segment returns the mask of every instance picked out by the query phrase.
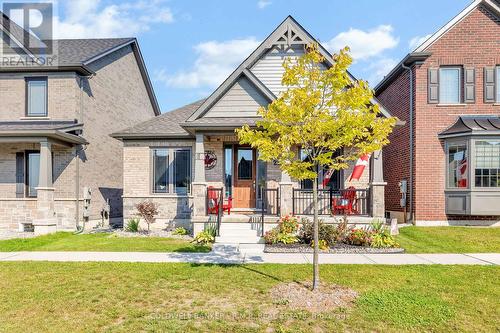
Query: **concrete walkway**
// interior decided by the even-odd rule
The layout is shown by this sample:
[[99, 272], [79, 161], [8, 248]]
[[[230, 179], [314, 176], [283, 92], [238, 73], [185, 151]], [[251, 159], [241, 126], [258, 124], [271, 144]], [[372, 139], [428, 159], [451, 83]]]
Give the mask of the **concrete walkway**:
[[[4, 262], [13, 261], [42, 261], [65, 262], [132, 262], [155, 263], [200, 263], [223, 264], [253, 264], [268, 263], [291, 264], [307, 264], [312, 262], [312, 254], [284, 254], [236, 252], [219, 253], [215, 252], [205, 253], [162, 253], [140, 252], [0, 252], [0, 261]], [[429, 265], [433, 264], [452, 265], [500, 265], [500, 253], [487, 253], [483, 254], [320, 254], [320, 264], [368, 264], [391, 265]]]

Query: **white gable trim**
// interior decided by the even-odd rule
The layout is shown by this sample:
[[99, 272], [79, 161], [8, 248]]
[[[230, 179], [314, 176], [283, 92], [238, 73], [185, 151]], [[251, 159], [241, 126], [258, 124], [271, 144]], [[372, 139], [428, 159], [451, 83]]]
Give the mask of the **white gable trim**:
[[490, 0], [476, 0], [472, 2], [472, 3], [456, 16], [430, 37], [414, 50], [413, 52], [423, 52], [430, 46], [445, 34], [459, 23], [481, 4], [485, 4], [490, 8], [498, 15], [500, 14], [500, 7]]

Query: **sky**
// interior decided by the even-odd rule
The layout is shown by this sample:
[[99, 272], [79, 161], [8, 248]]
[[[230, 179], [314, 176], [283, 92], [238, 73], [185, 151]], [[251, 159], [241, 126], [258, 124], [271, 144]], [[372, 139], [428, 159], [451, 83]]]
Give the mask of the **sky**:
[[56, 36], [60, 38], [137, 37], [162, 111], [166, 112], [210, 95], [217, 87], [288, 15], [292, 15], [300, 24], [324, 46], [333, 53], [346, 45], [350, 46], [354, 62], [350, 70], [355, 77], [369, 81], [373, 87], [407, 54], [466, 7], [473, 0], [377, 0], [197, 0], [56, 0]]

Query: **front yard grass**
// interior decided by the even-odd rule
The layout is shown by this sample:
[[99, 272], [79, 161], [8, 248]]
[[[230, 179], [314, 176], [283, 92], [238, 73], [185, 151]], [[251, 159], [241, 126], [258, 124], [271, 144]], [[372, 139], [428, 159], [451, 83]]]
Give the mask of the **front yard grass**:
[[472, 227], [419, 227], [411, 226], [409, 227], [400, 228], [400, 234], [397, 238], [398, 243], [405, 249], [407, 253], [488, 253], [486, 252], [500, 253], [500, 228]]
[[0, 252], [29, 251], [83, 251], [106, 252], [209, 252], [211, 247], [195, 245], [183, 239], [152, 237], [117, 237], [112, 234], [106, 233], [84, 234], [76, 234], [65, 232], [58, 232], [58, 233], [31, 238], [6, 240], [0, 241]]
[[137, 331], [160, 332], [428, 332], [494, 332], [500, 329], [500, 314], [498, 307], [500, 292], [498, 285], [499, 267], [459, 266], [413, 266], [321, 265], [322, 281], [343, 285], [358, 291], [360, 295], [353, 308], [341, 309], [314, 316], [307, 312], [288, 310], [286, 304], [272, 301], [268, 296], [269, 290], [278, 283], [310, 280], [311, 265], [247, 265], [239, 266], [179, 264], [101, 263], [78, 263], [2, 262], [0, 268], [0, 332], [76, 332], [80, 331], [133, 332]]

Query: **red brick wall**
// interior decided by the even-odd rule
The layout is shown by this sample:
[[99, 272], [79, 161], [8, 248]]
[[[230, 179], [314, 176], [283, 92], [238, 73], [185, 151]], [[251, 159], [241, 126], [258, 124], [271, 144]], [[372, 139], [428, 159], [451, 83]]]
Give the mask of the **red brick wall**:
[[[467, 217], [445, 216], [445, 156], [443, 143], [437, 137], [439, 133], [454, 123], [459, 115], [474, 115], [491, 114], [500, 115], [500, 105], [483, 104], [483, 67], [500, 65], [500, 20], [484, 7], [477, 8], [427, 49], [433, 54], [420, 66], [415, 66], [415, 115], [414, 119], [415, 133], [415, 184], [414, 191], [415, 217], [417, 221], [443, 221], [455, 219], [475, 219], [475, 217]], [[447, 106], [427, 104], [427, 72], [430, 67], [436, 68], [442, 65], [457, 65], [476, 68], [476, 100], [474, 104]], [[392, 143], [385, 150], [384, 159], [386, 180], [388, 184], [386, 199], [386, 210], [395, 210], [399, 205], [394, 194], [396, 183], [409, 171], [408, 163], [409, 137], [408, 124], [402, 129], [396, 130], [391, 137]], [[408, 89], [408, 73], [404, 72], [377, 96], [391, 113], [403, 120], [407, 120], [409, 95], [400, 90]], [[404, 135], [398, 134], [405, 131]]]
[[396, 127], [389, 137], [390, 144], [383, 149], [384, 163], [384, 179], [387, 183], [385, 190], [385, 200], [386, 210], [391, 211], [401, 211], [400, 202], [400, 193], [398, 183], [405, 178], [409, 181], [410, 164], [410, 150], [409, 146], [410, 124], [409, 114], [410, 100], [410, 81], [409, 72], [405, 71], [396, 78], [391, 85], [386, 88], [377, 98], [389, 111], [394, 116], [407, 123], [404, 126]]

